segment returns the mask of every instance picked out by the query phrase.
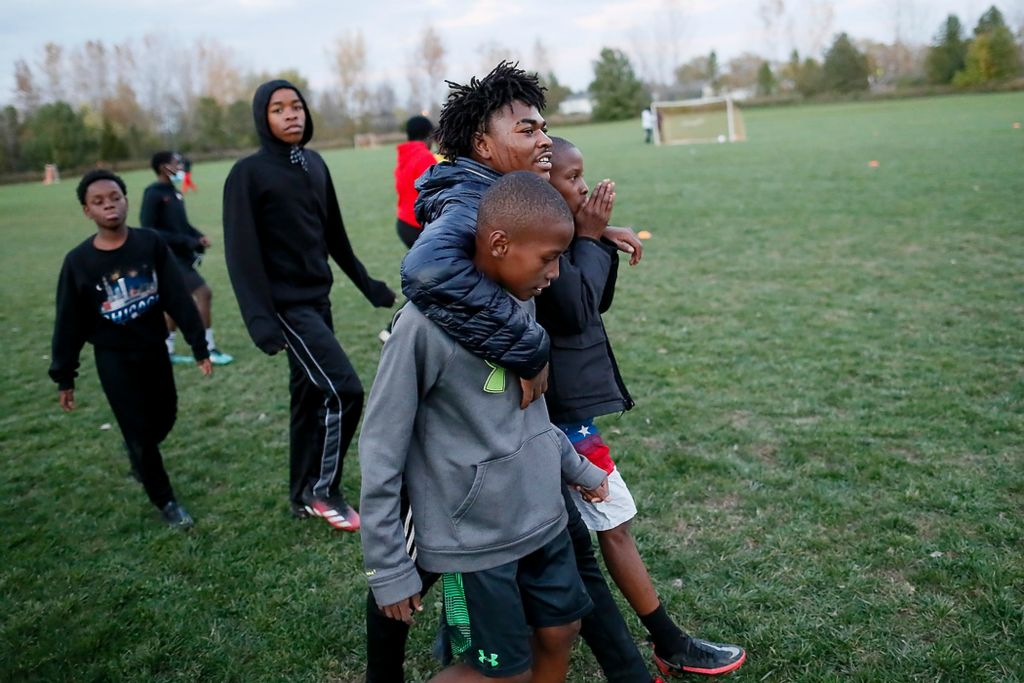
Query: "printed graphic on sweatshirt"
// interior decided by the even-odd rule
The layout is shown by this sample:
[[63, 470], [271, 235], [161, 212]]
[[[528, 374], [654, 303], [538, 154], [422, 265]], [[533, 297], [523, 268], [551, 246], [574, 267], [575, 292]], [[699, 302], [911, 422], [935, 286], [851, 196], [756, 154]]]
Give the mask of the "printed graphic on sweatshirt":
[[96, 285], [96, 290], [106, 295], [100, 305], [100, 314], [109, 321], [123, 325], [140, 316], [159, 301], [157, 273], [149, 265], [115, 270], [103, 277], [100, 284]]
[[492, 369], [485, 381], [483, 389], [485, 393], [504, 393], [506, 386], [506, 374], [504, 368], [489, 361], [485, 361], [486, 365]]

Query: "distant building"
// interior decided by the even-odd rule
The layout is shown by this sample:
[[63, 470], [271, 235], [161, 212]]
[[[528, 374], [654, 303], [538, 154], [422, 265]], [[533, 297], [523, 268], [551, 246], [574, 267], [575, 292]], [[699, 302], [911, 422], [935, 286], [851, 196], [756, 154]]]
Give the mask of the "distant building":
[[593, 102], [589, 95], [585, 93], [576, 93], [569, 96], [561, 102], [558, 108], [559, 113], [566, 116], [579, 115], [591, 115], [593, 111]]

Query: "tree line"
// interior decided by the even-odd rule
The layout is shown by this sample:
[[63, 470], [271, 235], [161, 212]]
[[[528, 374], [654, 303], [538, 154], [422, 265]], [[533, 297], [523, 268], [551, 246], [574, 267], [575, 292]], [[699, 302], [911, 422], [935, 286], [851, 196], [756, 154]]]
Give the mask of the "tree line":
[[[191, 154], [249, 149], [257, 144], [252, 124], [250, 96], [258, 83], [278, 76], [292, 81], [305, 92], [317, 121], [319, 144], [350, 144], [356, 133], [397, 131], [408, 114], [426, 112], [436, 115], [445, 94], [446, 52], [441, 36], [428, 25], [406, 53], [407, 99], [401, 103], [390, 82], [371, 83], [364, 36], [356, 29], [338, 37], [327, 52], [335, 84], [315, 93], [298, 69], [273, 74], [245, 71], [232, 51], [209, 37], [181, 45], [154, 33], [139, 41], [110, 45], [94, 40], [71, 48], [48, 42], [33, 63], [21, 58], [14, 65], [15, 103], [0, 111], [0, 173], [40, 169], [50, 162], [63, 168], [146, 159], [157, 148], [173, 148]], [[998, 8], [992, 6], [980, 17], [970, 37], [956, 15], [947, 16], [929, 46], [909, 46], [897, 37], [892, 44], [857, 40], [839, 32], [818, 58], [793, 49], [785, 62], [747, 52], [721, 65], [715, 51], [680, 64], [682, 15], [666, 14], [652, 36], [637, 36], [632, 50], [604, 48], [593, 63], [594, 75], [588, 89], [595, 121], [634, 117], [653, 99], [682, 99], [730, 92], [764, 96], [808, 97], [924, 85], [977, 86], [1021, 76], [1021, 26], [1016, 37]], [[544, 46], [538, 39], [529, 55], [492, 42], [478, 47], [482, 73], [502, 59], [518, 60], [539, 74], [547, 89], [551, 113], [572, 93], [557, 78]], [[781, 45], [783, 28], [794, 24], [783, 0], [761, 0], [760, 11], [769, 40]], [[813, 42], [822, 41], [831, 28], [830, 2], [819, 2], [807, 10]]]

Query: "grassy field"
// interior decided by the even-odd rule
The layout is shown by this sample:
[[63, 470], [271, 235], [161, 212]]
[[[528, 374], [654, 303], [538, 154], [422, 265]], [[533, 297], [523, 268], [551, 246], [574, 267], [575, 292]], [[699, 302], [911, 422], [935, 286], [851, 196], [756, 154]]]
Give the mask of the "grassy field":
[[[643, 264], [622, 272], [608, 327], [637, 409], [602, 423], [642, 511], [634, 529], [664, 602], [685, 626], [700, 636], [745, 644], [750, 656], [736, 681], [1020, 681], [1024, 679], [1024, 134], [1024, 93], [748, 111], [746, 144], [663, 148], [644, 146], [638, 122], [559, 129], [583, 148], [590, 180], [613, 177], [620, 193], [614, 221], [652, 231]], [[119, 437], [86, 351], [76, 413], [63, 415], [47, 371], [56, 276], [63, 254], [92, 231], [74, 199], [74, 183], [0, 187], [0, 345], [5, 361], [0, 369], [0, 527], [0, 681], [362, 681], [364, 589], [358, 538], [287, 515], [287, 362], [258, 353], [242, 327], [220, 255], [220, 192], [229, 163], [197, 166], [198, 194], [188, 196], [189, 216], [216, 241], [202, 272], [214, 288], [218, 344], [238, 359], [206, 381], [192, 368], [178, 366], [179, 420], [164, 449], [175, 488], [199, 522], [190, 535], [167, 531], [128, 472]], [[352, 240], [371, 272], [397, 286], [402, 247], [394, 233], [390, 149], [327, 152]], [[389, 313], [372, 309], [341, 276], [332, 295], [338, 336], [369, 387]], [[424, 680], [437, 668], [427, 655], [437, 608], [432, 601], [410, 643], [409, 680]], [[592, 656], [578, 646], [571, 681], [599, 680]], [[150, 173], [127, 174], [133, 219]], [[353, 498], [359, 483], [353, 453], [343, 484]]]

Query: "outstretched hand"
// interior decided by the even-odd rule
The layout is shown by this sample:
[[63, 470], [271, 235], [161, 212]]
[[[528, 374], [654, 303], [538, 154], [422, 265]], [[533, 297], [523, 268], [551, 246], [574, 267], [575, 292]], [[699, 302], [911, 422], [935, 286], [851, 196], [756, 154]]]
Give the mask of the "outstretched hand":
[[610, 220], [615, 198], [615, 183], [608, 179], [604, 179], [598, 183], [578, 210], [574, 218], [575, 228], [577, 236], [599, 240], [605, 232]]
[[213, 372], [213, 366], [211, 361], [208, 357], [204, 359], [197, 361], [197, 366], [203, 375], [207, 377], [211, 376]]
[[423, 611], [420, 595], [421, 594], [417, 593], [412, 596], [397, 603], [379, 606], [383, 614], [389, 618], [401, 621], [407, 624], [412, 624], [414, 613]]
[[618, 250], [630, 255], [629, 264], [633, 266], [640, 262], [643, 254], [643, 245], [632, 228], [626, 227], [622, 227], [608, 226], [604, 232], [603, 237], [613, 243]]

